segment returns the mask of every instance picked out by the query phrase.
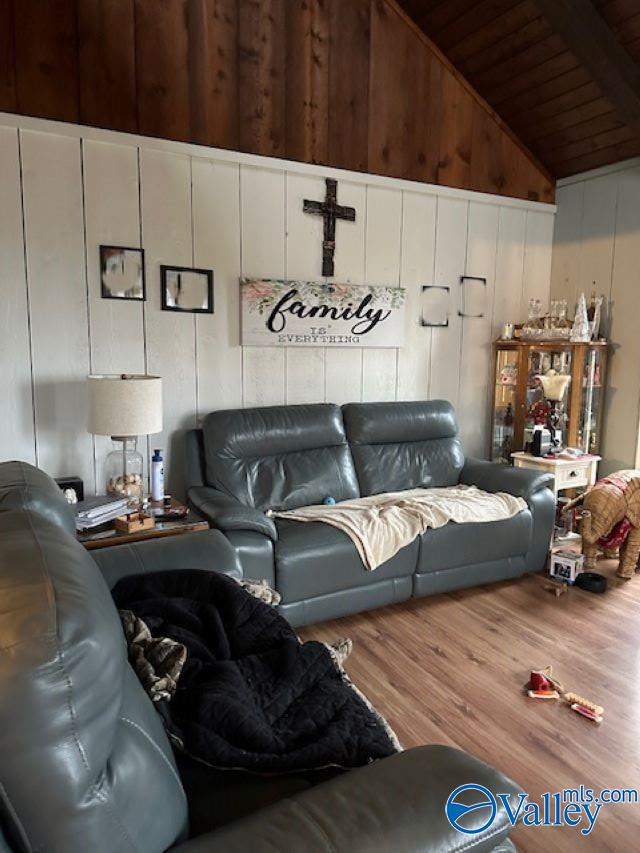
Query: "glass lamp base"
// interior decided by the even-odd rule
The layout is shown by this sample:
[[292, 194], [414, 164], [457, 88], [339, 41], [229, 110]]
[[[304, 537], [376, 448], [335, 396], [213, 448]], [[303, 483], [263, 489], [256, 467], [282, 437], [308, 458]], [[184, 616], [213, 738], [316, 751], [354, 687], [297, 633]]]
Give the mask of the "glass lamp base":
[[106, 477], [106, 493], [115, 497], [127, 497], [142, 500], [143, 496], [143, 457], [137, 450], [137, 438], [113, 438], [114, 448], [108, 455], [105, 463]]

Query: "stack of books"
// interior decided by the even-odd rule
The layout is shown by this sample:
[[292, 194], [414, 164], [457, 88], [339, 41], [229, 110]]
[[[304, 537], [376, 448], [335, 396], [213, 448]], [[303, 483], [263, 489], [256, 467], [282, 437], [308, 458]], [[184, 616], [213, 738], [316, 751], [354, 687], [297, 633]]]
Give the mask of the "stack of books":
[[131, 498], [121, 498], [111, 497], [104, 495], [99, 495], [77, 503], [76, 508], [76, 529], [80, 532], [96, 527], [111, 521], [130, 510]]

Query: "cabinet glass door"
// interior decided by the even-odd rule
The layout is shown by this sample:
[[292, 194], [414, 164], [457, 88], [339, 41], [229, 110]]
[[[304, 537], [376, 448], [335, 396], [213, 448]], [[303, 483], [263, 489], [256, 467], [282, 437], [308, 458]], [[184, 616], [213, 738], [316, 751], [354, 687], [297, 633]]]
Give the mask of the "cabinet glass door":
[[491, 458], [495, 461], [510, 462], [510, 458], [514, 448], [514, 434], [516, 403], [516, 393], [518, 378], [518, 364], [519, 354], [517, 349], [497, 349], [494, 404], [492, 435], [492, 447]]
[[563, 445], [567, 444], [572, 360], [572, 350], [568, 348], [547, 346], [538, 348], [533, 346], [529, 349], [526, 384], [525, 421], [525, 434], [524, 438], [525, 448], [531, 436], [530, 432], [535, 424], [553, 425], [552, 433], [558, 431], [558, 441]]
[[603, 371], [602, 356], [602, 349], [594, 347], [586, 351], [582, 380], [582, 390], [578, 429], [578, 445], [583, 452], [597, 454], [599, 449], [599, 428], [602, 400], [602, 375]]

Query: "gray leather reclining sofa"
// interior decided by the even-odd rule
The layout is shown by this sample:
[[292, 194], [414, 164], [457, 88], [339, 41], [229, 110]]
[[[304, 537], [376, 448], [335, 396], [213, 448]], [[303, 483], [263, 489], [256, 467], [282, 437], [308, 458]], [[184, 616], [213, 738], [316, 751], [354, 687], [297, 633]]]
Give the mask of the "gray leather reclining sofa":
[[[551, 475], [465, 458], [452, 405], [443, 401], [422, 402], [284, 406], [212, 412], [204, 419], [203, 428], [186, 434], [188, 501], [228, 538], [239, 555], [246, 578], [266, 578], [282, 595], [281, 611], [296, 626], [408, 599], [514, 577], [544, 568], [553, 527], [555, 507]], [[373, 572], [366, 571], [352, 542], [345, 533], [322, 523], [303, 523], [269, 518], [264, 511], [321, 503], [327, 495], [339, 500], [419, 487], [439, 487], [471, 483], [489, 492], [504, 491], [525, 498], [529, 508], [509, 520], [479, 524], [451, 524], [423, 535]]]
[[[510, 826], [501, 804], [491, 825], [474, 835], [462, 835], [447, 822], [443, 805], [454, 788], [469, 783], [484, 785], [495, 793], [518, 793], [518, 786], [483, 763], [455, 749], [439, 746], [415, 748], [355, 771], [263, 777], [237, 771], [218, 771], [174, 758], [160, 719], [129, 665], [121, 625], [108, 588], [121, 577], [151, 570], [212, 567], [240, 578], [241, 570], [235, 553], [223, 535], [213, 530], [88, 553], [76, 540], [73, 515], [54, 482], [39, 470], [21, 463], [0, 463], [0, 853], [157, 853], [169, 849], [182, 853], [366, 853], [373, 851], [514, 851], [507, 837]], [[468, 828], [481, 828], [488, 815], [470, 811]]]

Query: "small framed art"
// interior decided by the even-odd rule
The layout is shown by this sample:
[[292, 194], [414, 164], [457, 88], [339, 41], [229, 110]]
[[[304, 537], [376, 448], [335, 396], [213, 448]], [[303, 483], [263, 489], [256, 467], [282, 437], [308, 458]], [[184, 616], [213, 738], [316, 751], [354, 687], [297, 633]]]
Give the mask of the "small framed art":
[[161, 305], [163, 310], [191, 313], [213, 313], [213, 270], [189, 268], [161, 265]]
[[100, 245], [100, 268], [101, 294], [103, 298], [142, 301], [146, 299], [144, 264], [144, 250], [139, 248]]

